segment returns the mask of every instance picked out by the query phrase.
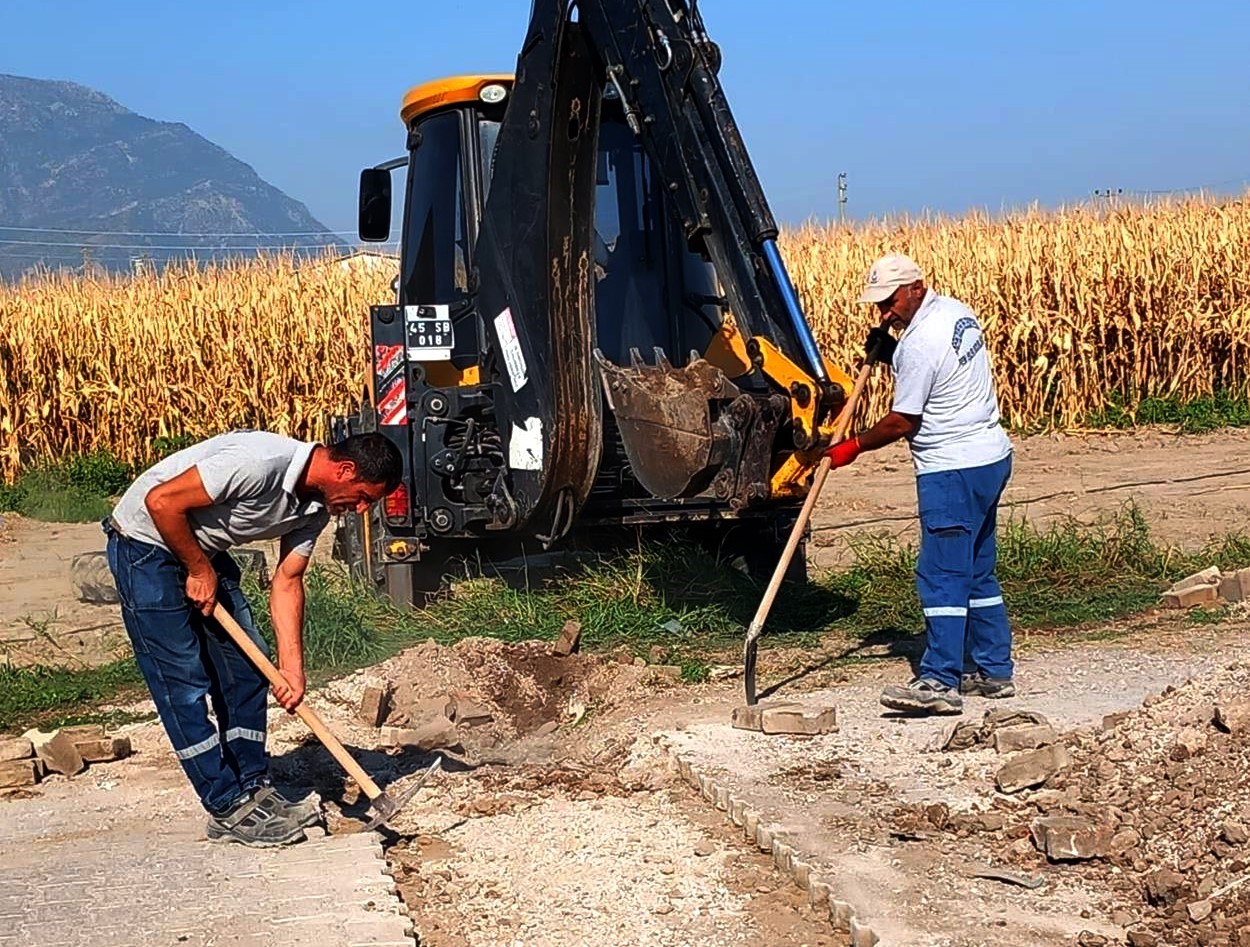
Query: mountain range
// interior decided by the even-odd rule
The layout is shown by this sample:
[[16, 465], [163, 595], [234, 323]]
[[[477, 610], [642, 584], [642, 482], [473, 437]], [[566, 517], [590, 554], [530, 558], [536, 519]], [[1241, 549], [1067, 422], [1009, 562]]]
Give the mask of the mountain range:
[[199, 259], [255, 250], [257, 246], [312, 248], [343, 244], [300, 203], [259, 177], [251, 167], [181, 123], [157, 121], [137, 114], [102, 93], [75, 83], [0, 75], [0, 277], [12, 279], [37, 266], [129, 268], [144, 260], [158, 264], [194, 252]]

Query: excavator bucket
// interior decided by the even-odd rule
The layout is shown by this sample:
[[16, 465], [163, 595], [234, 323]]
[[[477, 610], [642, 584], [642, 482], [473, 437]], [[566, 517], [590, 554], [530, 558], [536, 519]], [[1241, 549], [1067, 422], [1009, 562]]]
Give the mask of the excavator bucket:
[[732, 426], [718, 422], [721, 407], [732, 404], [743, 395], [721, 370], [692, 352], [688, 365], [674, 369], [661, 348], [655, 348], [655, 365], [645, 364], [636, 348], [632, 348], [630, 368], [616, 366], [596, 350], [595, 359], [600, 371], [607, 402], [613, 414], [634, 476], [651, 495], [668, 500], [702, 491], [726, 462], [736, 458], [739, 438]]

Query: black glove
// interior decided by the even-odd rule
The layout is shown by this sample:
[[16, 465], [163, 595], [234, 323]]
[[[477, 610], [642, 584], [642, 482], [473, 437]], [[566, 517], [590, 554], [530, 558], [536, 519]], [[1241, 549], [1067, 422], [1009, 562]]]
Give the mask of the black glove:
[[866, 357], [871, 358], [878, 362], [888, 365], [892, 364], [897, 342], [888, 330], [880, 325], [870, 330], [866, 339], [865, 348]]

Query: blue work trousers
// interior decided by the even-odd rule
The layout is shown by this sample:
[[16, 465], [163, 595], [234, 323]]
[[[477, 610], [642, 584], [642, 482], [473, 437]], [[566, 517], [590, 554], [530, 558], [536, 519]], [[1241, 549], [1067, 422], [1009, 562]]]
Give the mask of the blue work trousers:
[[[266, 730], [267, 681], [214, 619], [202, 615], [185, 597], [186, 570], [175, 556], [163, 548], [124, 537], [106, 519], [102, 524], [108, 539], [107, 556], [116, 583], [124, 622], [141, 671], [174, 751], [206, 810], [215, 815], [229, 810], [251, 790], [269, 781]], [[240, 588], [240, 570], [231, 556], [221, 552], [210, 561], [219, 578], [218, 600], [266, 654], [268, 648], [256, 629], [248, 603]]]
[[957, 688], [962, 672], [980, 671], [995, 680], [1013, 677], [1010, 628], [1000, 586], [995, 574], [997, 507], [1011, 473], [1011, 456], [985, 466], [921, 474], [916, 478], [921, 534], [916, 576], [918, 596], [926, 619], [927, 646], [920, 665], [920, 676]]

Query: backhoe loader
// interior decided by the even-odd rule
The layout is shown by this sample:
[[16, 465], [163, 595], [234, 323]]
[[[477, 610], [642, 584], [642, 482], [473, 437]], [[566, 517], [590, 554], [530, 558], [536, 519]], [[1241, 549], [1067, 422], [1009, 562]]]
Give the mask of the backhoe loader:
[[361, 172], [358, 232], [363, 241], [390, 239], [393, 172], [406, 174], [395, 302], [370, 311], [371, 369], [360, 412], [334, 422], [340, 432], [377, 429], [397, 443], [405, 459], [404, 481], [371, 518], [347, 517], [336, 534], [336, 554], [398, 602], [415, 602], [435, 591], [454, 561], [503, 562], [580, 544], [599, 547], [620, 531], [688, 529], [763, 576], [772, 571], [852, 382], [821, 356], [777, 247], [778, 230], [719, 81], [721, 52], [706, 32], [695, 0], [535, 0], [514, 73], [447, 78], [419, 85], [402, 99], [407, 155]]

